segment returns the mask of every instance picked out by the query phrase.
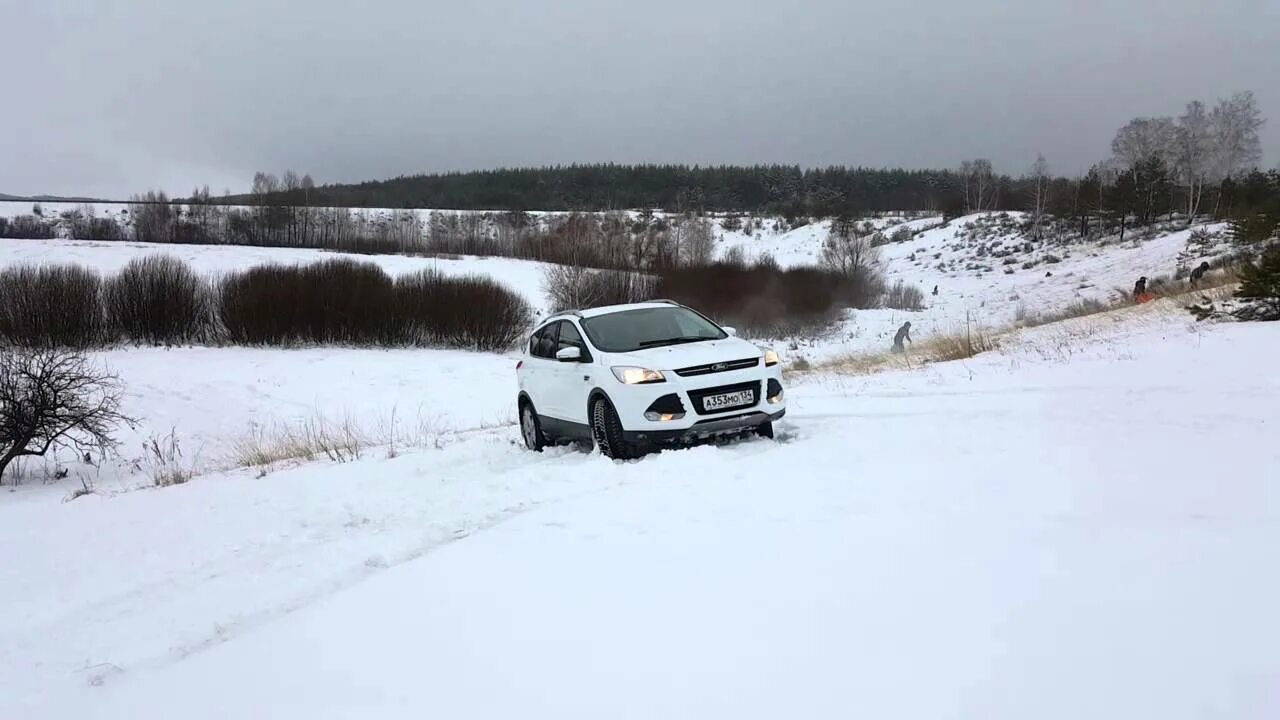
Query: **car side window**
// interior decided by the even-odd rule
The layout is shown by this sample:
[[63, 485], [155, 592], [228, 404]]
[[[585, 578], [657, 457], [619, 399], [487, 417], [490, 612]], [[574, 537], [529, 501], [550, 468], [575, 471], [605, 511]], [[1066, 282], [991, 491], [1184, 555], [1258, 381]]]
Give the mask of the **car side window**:
[[574, 325], [570, 322], [562, 322], [558, 340], [557, 350], [572, 347], [576, 347], [586, 350], [580, 334]]
[[534, 339], [531, 343], [531, 355], [541, 358], [554, 359], [557, 340], [558, 330], [563, 322], [554, 322], [545, 326], [534, 335]]
[[538, 356], [540, 342], [545, 328], [538, 328], [530, 337], [528, 351], [530, 355], [535, 357]]
[[583, 339], [580, 333], [572, 321], [562, 321], [561, 324], [557, 346], [557, 350], [572, 347], [580, 348], [582, 359], [586, 360], [590, 357], [589, 352]]

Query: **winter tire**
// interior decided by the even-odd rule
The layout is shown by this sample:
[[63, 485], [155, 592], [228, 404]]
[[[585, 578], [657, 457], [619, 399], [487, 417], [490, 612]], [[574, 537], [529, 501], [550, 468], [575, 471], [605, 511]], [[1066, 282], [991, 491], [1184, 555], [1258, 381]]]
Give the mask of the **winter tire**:
[[536, 411], [531, 402], [527, 401], [521, 404], [520, 417], [521, 434], [527, 449], [540, 453], [545, 445], [545, 440]]
[[641, 455], [636, 447], [625, 441], [621, 424], [616, 412], [611, 403], [603, 398], [598, 398], [591, 405], [591, 415], [592, 435], [597, 446], [606, 457], [623, 460], [636, 458]]

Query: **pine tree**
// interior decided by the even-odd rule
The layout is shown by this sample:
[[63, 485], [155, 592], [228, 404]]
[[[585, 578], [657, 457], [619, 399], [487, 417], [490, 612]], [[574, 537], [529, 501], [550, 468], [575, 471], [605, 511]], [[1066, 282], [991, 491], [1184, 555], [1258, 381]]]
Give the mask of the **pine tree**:
[[1237, 293], [1238, 298], [1258, 301], [1269, 307], [1272, 318], [1280, 317], [1280, 245], [1273, 245], [1265, 251], [1257, 263], [1244, 266], [1240, 272], [1241, 285]]

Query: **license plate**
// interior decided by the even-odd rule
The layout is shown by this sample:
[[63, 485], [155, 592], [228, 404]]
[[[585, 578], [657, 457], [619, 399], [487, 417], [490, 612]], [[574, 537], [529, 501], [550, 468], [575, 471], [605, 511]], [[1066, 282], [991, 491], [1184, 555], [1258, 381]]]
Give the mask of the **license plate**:
[[703, 402], [704, 409], [709, 411], [730, 408], [752, 404], [753, 398], [753, 393], [750, 389], [741, 391], [705, 396]]

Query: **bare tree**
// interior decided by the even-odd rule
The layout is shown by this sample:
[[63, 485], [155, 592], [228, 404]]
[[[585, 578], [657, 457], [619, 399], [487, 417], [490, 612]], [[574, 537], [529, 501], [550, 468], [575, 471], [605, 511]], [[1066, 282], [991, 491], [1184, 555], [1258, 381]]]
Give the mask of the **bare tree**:
[[134, 420], [120, 412], [122, 389], [116, 377], [92, 366], [83, 355], [70, 350], [0, 350], [0, 478], [11, 462], [22, 456], [45, 456], [52, 448], [73, 447], [79, 454], [91, 451], [107, 452], [117, 445], [111, 434], [119, 424], [133, 425]]
[[979, 158], [971, 161], [962, 162], [960, 172], [963, 181], [965, 208], [966, 214], [985, 211], [994, 207], [995, 201], [995, 180], [991, 160]]
[[289, 169], [284, 172], [281, 182], [282, 188], [286, 194], [285, 201], [287, 207], [285, 214], [287, 224], [286, 229], [287, 238], [286, 243], [291, 246], [299, 244], [299, 216], [297, 201], [301, 194], [301, 179], [295, 171]]
[[1185, 113], [1179, 117], [1173, 140], [1173, 166], [1186, 187], [1186, 213], [1190, 224], [1198, 212], [1205, 184], [1209, 180], [1214, 151], [1213, 129], [1204, 105], [1199, 100], [1187, 104]]
[[852, 233], [843, 233], [834, 226], [824, 242], [821, 255], [824, 266], [848, 278], [868, 277], [879, 256], [878, 249], [873, 246], [869, 238]]
[[1240, 172], [1249, 170], [1261, 160], [1262, 154], [1258, 131], [1266, 123], [1257, 106], [1256, 100], [1251, 90], [1234, 94], [1231, 98], [1220, 100], [1209, 115], [1209, 122], [1212, 129], [1216, 170], [1220, 178], [1232, 178]]
[[1172, 118], [1135, 118], [1118, 130], [1112, 142], [1112, 151], [1116, 162], [1122, 169], [1131, 170], [1144, 161], [1157, 158], [1168, 162], [1171, 158], [1176, 130]]
[[311, 241], [311, 230], [314, 223], [313, 213], [311, 209], [311, 195], [315, 188], [315, 184], [312, 178], [309, 174], [304, 174], [300, 182], [303, 206], [302, 215], [302, 237], [303, 243], [309, 245]]
[[1047, 161], [1043, 154], [1038, 154], [1036, 161], [1032, 165], [1030, 173], [1032, 200], [1032, 234], [1035, 239], [1041, 239], [1043, 219], [1049, 199], [1049, 193], [1051, 180], [1049, 166]]
[[714, 239], [711, 224], [703, 218], [689, 217], [677, 223], [674, 229], [676, 237], [676, 247], [679, 255], [678, 262], [684, 265], [705, 265], [711, 261], [714, 250]]
[[141, 195], [132, 196], [129, 211], [132, 218], [135, 240], [146, 242], [168, 243], [173, 240], [178, 218], [176, 210], [170, 203], [168, 196], [162, 191], [149, 191]]

